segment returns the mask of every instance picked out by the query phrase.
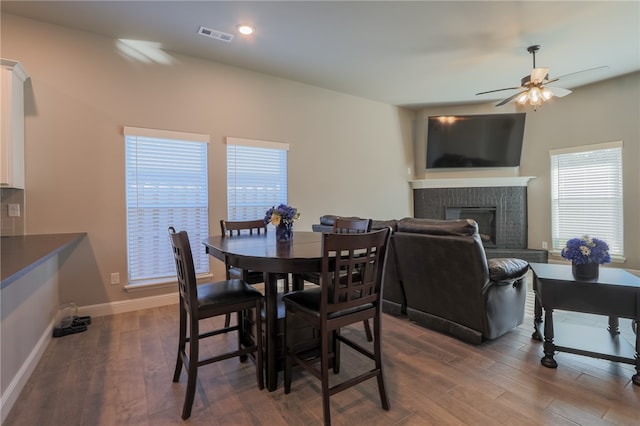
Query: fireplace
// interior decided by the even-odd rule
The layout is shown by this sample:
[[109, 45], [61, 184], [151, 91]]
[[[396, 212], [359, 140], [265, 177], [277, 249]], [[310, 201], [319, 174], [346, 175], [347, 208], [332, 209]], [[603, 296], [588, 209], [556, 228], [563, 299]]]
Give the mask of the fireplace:
[[528, 245], [527, 206], [527, 182], [529, 178], [516, 177], [508, 178], [435, 179], [412, 181], [414, 200], [414, 217], [438, 219], [469, 218], [473, 219], [478, 223], [485, 247], [495, 249], [526, 249]]
[[479, 224], [479, 231], [483, 239], [487, 258], [516, 257], [530, 262], [547, 263], [548, 254], [546, 250], [529, 249], [527, 237], [528, 232], [527, 211], [527, 183], [532, 177], [488, 177], [480, 178], [427, 179], [412, 181], [414, 204], [414, 217], [419, 218], [445, 219], [450, 218], [472, 218]]
[[491, 248], [497, 247], [496, 240], [496, 207], [453, 207], [445, 206], [445, 219], [472, 219], [477, 222], [481, 239], [484, 247]]

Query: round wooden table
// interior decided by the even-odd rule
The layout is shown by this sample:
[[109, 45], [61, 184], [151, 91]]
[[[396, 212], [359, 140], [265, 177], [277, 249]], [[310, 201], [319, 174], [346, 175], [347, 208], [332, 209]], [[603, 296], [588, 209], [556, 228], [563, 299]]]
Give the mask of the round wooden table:
[[293, 290], [302, 289], [303, 281], [297, 274], [312, 272], [320, 272], [322, 260], [322, 233], [316, 232], [294, 231], [293, 240], [288, 242], [277, 242], [274, 231], [260, 234], [233, 236], [212, 236], [202, 241], [206, 248], [207, 253], [238, 268], [263, 272], [265, 285], [265, 335], [266, 385], [268, 390], [273, 392], [277, 387], [278, 362], [277, 337], [277, 319], [278, 315], [276, 274], [293, 273]]

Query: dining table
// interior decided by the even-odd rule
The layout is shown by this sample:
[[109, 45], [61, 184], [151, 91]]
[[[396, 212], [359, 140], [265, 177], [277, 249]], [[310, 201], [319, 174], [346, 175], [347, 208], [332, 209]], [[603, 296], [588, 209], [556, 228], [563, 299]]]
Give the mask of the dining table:
[[284, 356], [278, 348], [278, 308], [277, 275], [292, 273], [292, 290], [301, 290], [305, 283], [300, 274], [322, 271], [322, 232], [294, 231], [291, 241], [276, 241], [276, 232], [268, 232], [257, 234], [245, 234], [230, 236], [216, 235], [206, 238], [203, 243], [208, 254], [235, 267], [247, 270], [259, 271], [264, 273], [265, 321], [265, 335], [264, 333], [266, 386], [269, 391], [277, 390], [279, 358]]

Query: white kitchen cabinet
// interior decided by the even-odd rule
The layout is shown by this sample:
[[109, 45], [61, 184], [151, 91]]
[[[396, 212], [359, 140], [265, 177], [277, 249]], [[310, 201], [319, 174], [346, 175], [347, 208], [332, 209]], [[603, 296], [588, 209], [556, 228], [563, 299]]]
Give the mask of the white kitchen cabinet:
[[29, 77], [19, 62], [1, 58], [1, 119], [0, 164], [0, 187], [25, 189], [24, 161], [24, 83]]

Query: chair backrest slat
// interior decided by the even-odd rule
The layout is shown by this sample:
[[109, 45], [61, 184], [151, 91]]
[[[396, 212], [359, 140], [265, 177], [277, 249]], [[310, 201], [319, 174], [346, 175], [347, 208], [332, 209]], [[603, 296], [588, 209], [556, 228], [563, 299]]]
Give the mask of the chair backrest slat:
[[371, 228], [372, 221], [369, 219], [361, 219], [345, 218], [337, 217], [334, 222], [333, 229], [332, 233], [359, 233], [370, 232]]
[[197, 284], [195, 270], [190, 244], [187, 232], [185, 231], [176, 232], [173, 227], [169, 227], [169, 232], [176, 266], [176, 270], [180, 295], [182, 300], [186, 305], [187, 310], [189, 306], [197, 306], [197, 291], [196, 286]]
[[330, 285], [321, 285], [323, 293], [321, 304], [321, 313], [325, 315], [332, 312], [339, 311], [370, 303], [379, 307], [382, 288], [382, 281], [386, 252], [391, 231], [389, 227], [377, 231], [362, 233], [329, 233], [323, 234], [323, 249], [322, 282]]
[[259, 220], [238, 221], [234, 221], [220, 220], [221, 234], [224, 236], [229, 236], [240, 235], [244, 233], [252, 235], [255, 234], [267, 233], [267, 227], [263, 219], [257, 219]]

